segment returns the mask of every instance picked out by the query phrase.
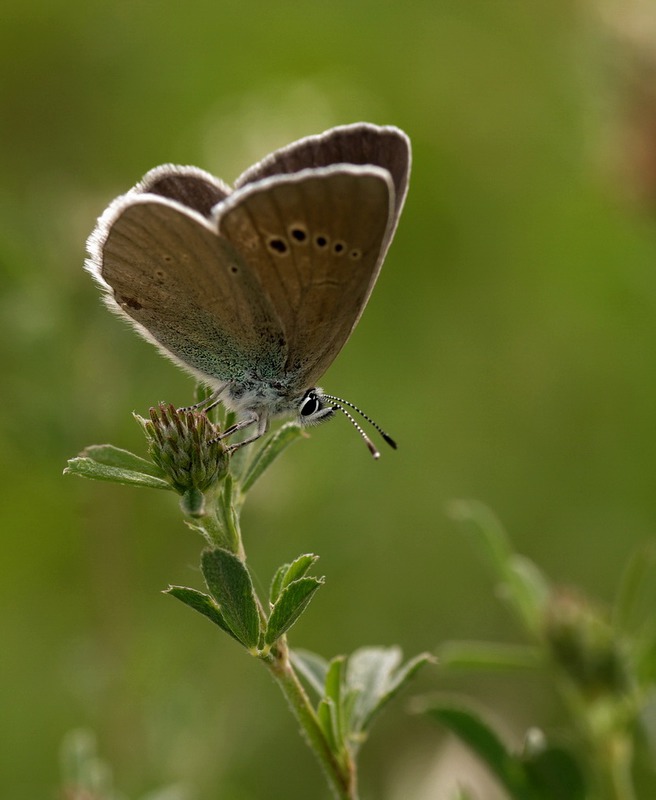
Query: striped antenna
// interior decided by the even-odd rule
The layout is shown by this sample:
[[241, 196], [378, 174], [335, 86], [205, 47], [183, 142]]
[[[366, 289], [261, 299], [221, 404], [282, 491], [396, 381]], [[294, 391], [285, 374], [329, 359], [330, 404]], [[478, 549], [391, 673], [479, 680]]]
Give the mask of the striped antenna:
[[378, 458], [380, 454], [362, 428], [348, 411], [339, 404], [346, 405], [353, 409], [359, 414], [377, 430], [382, 437], [393, 449], [397, 449], [397, 444], [378, 424], [359, 408], [354, 404], [341, 398], [321, 392], [323, 397], [336, 403], [334, 408], [343, 412], [358, 431], [365, 441], [374, 458]]

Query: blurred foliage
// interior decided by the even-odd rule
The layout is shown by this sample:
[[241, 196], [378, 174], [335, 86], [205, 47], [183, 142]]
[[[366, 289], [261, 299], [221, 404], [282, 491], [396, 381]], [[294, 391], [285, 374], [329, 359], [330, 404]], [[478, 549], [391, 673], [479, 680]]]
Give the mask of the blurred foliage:
[[[560, 584], [584, 584], [592, 596], [608, 597], [629, 551], [656, 532], [656, 314], [656, 248], [653, 209], [625, 184], [634, 172], [616, 169], [633, 152], [624, 136], [621, 67], [625, 44], [604, 31], [591, 3], [495, 4], [482, 0], [247, 4], [6, 0], [0, 28], [0, 301], [3, 416], [0, 424], [3, 554], [0, 680], [0, 771], [3, 793], [15, 800], [54, 797], [59, 780], [57, 752], [69, 729], [91, 728], [121, 790], [134, 799], [168, 785], [188, 787], [192, 800], [261, 798], [263, 781], [294, 775], [294, 798], [315, 797], [320, 777], [269, 679], [224, 637], [209, 637], [205, 622], [158, 593], [170, 583], [195, 584], [198, 541], [178, 523], [174, 497], [61, 478], [64, 461], [91, 441], [144, 451], [131, 415], [163, 400], [183, 405], [193, 398], [194, 385], [105, 310], [82, 267], [85, 239], [106, 204], [159, 162], [192, 163], [231, 180], [254, 160], [297, 137], [361, 119], [400, 125], [414, 141], [414, 168], [408, 201], [383, 273], [359, 328], [324, 380], [325, 388], [359, 403], [399, 441], [399, 449], [374, 463], [345, 420], [324, 426], [289, 451], [253, 491], [242, 520], [252, 569], [264, 584], [277, 564], [307, 550], [321, 554], [327, 585], [294, 631], [295, 643], [329, 657], [365, 644], [400, 645], [406, 653], [430, 649], [449, 637], [502, 639], [508, 625], [444, 507], [452, 496], [475, 496], [490, 505], [516, 535], [516, 544]], [[436, 749], [421, 721], [404, 716], [399, 704], [381, 723], [362, 759], [362, 791], [375, 797], [403, 797], [430, 770]], [[562, 711], [546, 687], [530, 692], [498, 677], [456, 684], [492, 705], [510, 731], [557, 725]], [[347, 600], [364, 580], [369, 584], [356, 609]]]
[[[515, 552], [508, 535], [488, 508], [478, 502], [456, 501], [450, 506], [454, 518], [464, 523], [472, 543], [493, 577], [497, 595], [514, 615], [530, 644], [514, 646], [483, 642], [445, 642], [439, 649], [439, 661], [446, 670], [512, 671], [539, 669], [554, 687], [569, 717], [558, 729], [547, 733], [535, 725], [527, 728], [521, 747], [508, 748], [500, 735], [479, 712], [456, 697], [436, 696], [416, 701], [415, 706], [465, 742], [515, 800], [633, 800], [651, 794], [656, 783], [652, 722], [656, 708], [656, 627], [654, 623], [654, 588], [656, 584], [656, 559], [653, 544], [636, 550], [623, 570], [612, 606], [591, 600], [582, 590], [554, 585], [532, 560]], [[639, 791], [634, 781], [646, 769], [639, 781]]]

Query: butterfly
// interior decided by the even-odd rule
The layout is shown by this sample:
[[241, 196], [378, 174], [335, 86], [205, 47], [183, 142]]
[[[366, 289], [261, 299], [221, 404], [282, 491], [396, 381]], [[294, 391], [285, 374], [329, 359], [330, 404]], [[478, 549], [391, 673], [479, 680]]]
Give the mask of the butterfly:
[[237, 421], [221, 438], [250, 427], [254, 430], [232, 447], [242, 446], [264, 435], [272, 417], [291, 416], [304, 425], [322, 422], [341, 410], [356, 427], [376, 459], [379, 452], [345, 405], [371, 423], [394, 448], [395, 442], [354, 404], [329, 394], [316, 385], [348, 339], [365, 308], [398, 223], [407, 192], [411, 158], [410, 141], [397, 127], [359, 123], [330, 129], [319, 135], [306, 137], [268, 155], [241, 175], [233, 188], [197, 167], [165, 165], [151, 169], [135, 187], [109, 204], [88, 240], [86, 267], [103, 290], [106, 303], [169, 358], [213, 390], [207, 405], [220, 402], [238, 414]]

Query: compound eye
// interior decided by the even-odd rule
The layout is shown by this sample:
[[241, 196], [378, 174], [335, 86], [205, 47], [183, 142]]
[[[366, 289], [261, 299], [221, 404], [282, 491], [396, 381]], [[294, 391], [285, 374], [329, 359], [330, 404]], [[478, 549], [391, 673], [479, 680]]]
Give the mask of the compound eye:
[[314, 392], [309, 392], [303, 399], [300, 406], [300, 415], [303, 417], [311, 416], [317, 412], [323, 407], [321, 402]]

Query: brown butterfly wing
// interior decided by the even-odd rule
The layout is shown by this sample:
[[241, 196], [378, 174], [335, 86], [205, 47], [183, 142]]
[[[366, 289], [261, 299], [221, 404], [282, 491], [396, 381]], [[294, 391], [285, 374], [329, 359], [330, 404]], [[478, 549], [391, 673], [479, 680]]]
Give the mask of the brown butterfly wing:
[[208, 217], [213, 207], [219, 202], [228, 197], [232, 190], [221, 181], [203, 170], [190, 166], [179, 166], [168, 164], [151, 169], [134, 188], [133, 192], [154, 194], [171, 199]]
[[199, 215], [167, 200], [145, 194], [128, 196], [100, 224], [90, 248], [93, 263], [89, 267], [110, 289], [110, 304], [133, 322], [139, 331], [160, 346], [163, 352], [185, 368], [216, 385], [242, 378], [248, 370], [283, 372], [287, 351], [279, 320], [266, 295], [262, 293], [258, 278], [229, 243], [219, 237], [211, 225]]
[[216, 209], [219, 231], [241, 255], [260, 280], [263, 294], [268, 297], [281, 323], [288, 350], [285, 374], [290, 391], [300, 391], [313, 385], [326, 370], [346, 341], [362, 313], [379, 272], [390, 228], [394, 223], [394, 185], [388, 171], [375, 167], [339, 165], [302, 171], [291, 175], [279, 175], [242, 187]]
[[386, 169], [391, 175], [394, 185], [394, 214], [395, 222], [390, 231], [390, 239], [402, 210], [407, 192], [411, 158], [410, 140], [404, 132], [393, 126], [378, 126], [368, 123], [357, 123], [350, 125], [335, 127], [321, 134], [304, 138], [272, 153], [243, 173], [236, 182], [237, 187], [277, 174], [290, 174], [309, 168], [324, 167], [337, 164], [372, 165]]

